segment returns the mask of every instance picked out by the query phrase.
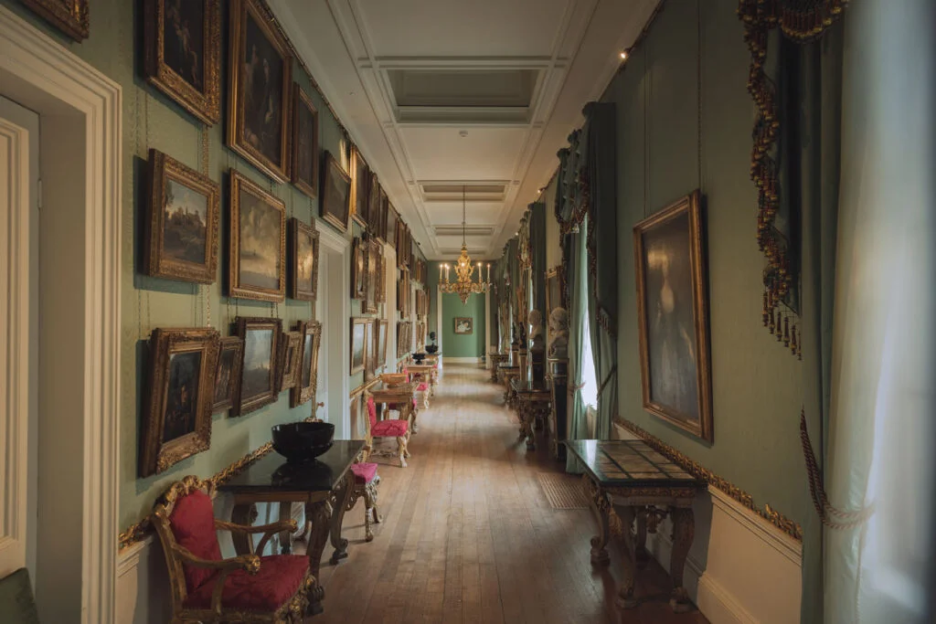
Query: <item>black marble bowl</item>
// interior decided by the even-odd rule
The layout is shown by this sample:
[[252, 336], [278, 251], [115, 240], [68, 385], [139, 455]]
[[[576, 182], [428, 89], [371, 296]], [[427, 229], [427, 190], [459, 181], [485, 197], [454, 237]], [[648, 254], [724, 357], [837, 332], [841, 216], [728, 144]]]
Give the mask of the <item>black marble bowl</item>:
[[331, 448], [335, 428], [334, 424], [319, 422], [295, 422], [272, 427], [272, 442], [274, 450], [291, 462], [300, 462], [311, 461], [323, 454]]
[[427, 353], [413, 353], [413, 358], [416, 364], [421, 364], [426, 357]]
[[433, 344], [434, 345], [429, 345], [425, 347], [425, 351], [429, 354], [434, 354], [438, 351], [438, 346]]

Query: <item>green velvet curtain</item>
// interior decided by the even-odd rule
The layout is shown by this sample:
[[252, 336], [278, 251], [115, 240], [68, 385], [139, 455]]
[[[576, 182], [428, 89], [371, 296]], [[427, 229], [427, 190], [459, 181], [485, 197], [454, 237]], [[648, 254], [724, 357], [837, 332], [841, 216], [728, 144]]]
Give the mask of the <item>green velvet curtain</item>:
[[546, 207], [543, 202], [530, 204], [530, 236], [532, 251], [533, 308], [539, 310], [544, 316], [544, 326], [547, 318], [545, 291], [546, 253]]
[[[566, 439], [588, 439], [592, 434], [587, 427], [586, 408], [581, 396], [583, 348], [585, 340], [591, 339], [584, 332], [584, 325], [581, 321], [588, 312], [588, 304], [586, 260], [585, 229], [580, 227], [580, 233], [568, 234], [564, 250], [568, 253], [568, 269], [567, 276], [570, 299], [569, 317], [570, 321], [568, 350], [569, 356], [569, 377], [568, 381], [569, 393], [567, 410], [569, 415]], [[582, 470], [572, 453], [567, 453], [566, 472], [579, 474]]]

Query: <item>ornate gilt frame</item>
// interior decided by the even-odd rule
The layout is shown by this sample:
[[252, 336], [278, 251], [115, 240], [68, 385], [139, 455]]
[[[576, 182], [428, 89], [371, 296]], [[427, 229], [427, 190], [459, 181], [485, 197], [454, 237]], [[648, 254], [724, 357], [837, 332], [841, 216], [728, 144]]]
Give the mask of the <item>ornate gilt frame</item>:
[[[229, 79], [227, 145], [232, 149], [266, 174], [282, 183], [289, 182], [290, 146], [290, 109], [293, 59], [290, 49], [278, 30], [266, 17], [259, 0], [231, 0], [229, 19]], [[281, 114], [280, 149], [278, 162], [273, 162], [246, 141], [244, 137], [244, 106], [246, 95], [244, 91], [244, 68], [246, 28], [249, 17], [253, 19], [280, 56], [283, 63], [282, 108]]]
[[412, 335], [412, 322], [408, 321], [398, 321], [397, 348], [397, 357], [400, 358], [406, 356], [409, 352]]
[[[292, 182], [298, 189], [311, 198], [317, 198], [319, 190], [319, 172], [320, 168], [319, 145], [319, 122], [318, 111], [308, 94], [296, 82], [293, 86], [292, 123], [292, 140], [290, 176]], [[312, 145], [313, 154], [312, 159], [312, 178], [311, 183], [300, 178], [298, 173], [299, 149], [299, 119], [301, 107], [305, 107], [311, 114], [314, 119]]]
[[383, 244], [378, 246], [377, 261], [377, 292], [376, 290], [377, 304], [386, 303], [386, 290], [387, 282], [386, 275], [388, 266], [385, 257]]
[[[143, 272], [150, 276], [207, 284], [214, 283], [217, 273], [220, 212], [220, 186], [209, 178], [155, 149], [150, 149], [148, 168], [149, 189], [147, 196], [147, 217], [144, 223]], [[163, 254], [164, 238], [164, 217], [165, 185], [171, 179], [190, 189], [207, 196], [205, 255], [204, 265], [165, 258]]]
[[[646, 411], [710, 443], [714, 441], [711, 402], [711, 379], [708, 329], [709, 321], [702, 229], [702, 220], [699, 189], [694, 191], [641, 222], [633, 227], [638, 309], [639, 342], [643, 400], [643, 406]], [[699, 408], [699, 421], [697, 425], [676, 413], [669, 407], [652, 400], [650, 392], [650, 376], [647, 316], [645, 306], [646, 286], [645, 281], [646, 271], [643, 240], [644, 234], [682, 214], [688, 214], [689, 219], [690, 257], [692, 275], [693, 311]]]
[[[290, 392], [290, 407], [294, 408], [314, 400], [316, 395], [318, 362], [321, 340], [321, 325], [317, 320], [300, 321], [296, 326], [299, 336], [299, 347], [297, 351], [298, 363], [297, 368], [298, 374], [296, 382]], [[306, 386], [302, 385], [301, 367], [304, 359], [305, 336], [311, 336], [311, 343], [312, 353], [311, 360], [310, 383]]]
[[[350, 202], [351, 204], [351, 216], [360, 226], [365, 227], [367, 222], [366, 217], [366, 209], [369, 196], [370, 170], [365, 160], [358, 147], [352, 144], [351, 151], [351, 174], [352, 182]], [[363, 195], [363, 200], [360, 205], [363, 210], [358, 210], [360, 200], [362, 200]], [[358, 187], [363, 182], [363, 188]]]
[[379, 263], [378, 254], [380, 254], [380, 246], [376, 239], [372, 238], [364, 243], [365, 274], [364, 283], [365, 296], [361, 305], [362, 313], [367, 314], [376, 314], [379, 310], [377, 293], [379, 288], [378, 267]]
[[[564, 304], [563, 296], [565, 289], [565, 278], [563, 265], [559, 264], [545, 272], [546, 286], [545, 290], [547, 311], [545, 315], [548, 322], [549, 314], [557, 307], [567, 308]], [[558, 302], [552, 301], [550, 283], [551, 280], [556, 280], [558, 285], [559, 298]]]
[[[333, 225], [342, 232], [346, 232], [350, 226], [351, 214], [351, 194], [354, 190], [351, 178], [342, 168], [339, 162], [330, 152], [326, 152], [325, 157], [324, 174], [324, 178], [322, 182], [322, 191], [320, 194], [320, 215], [324, 220]], [[330, 176], [338, 175], [348, 183], [349, 187], [349, 193], [345, 200], [347, 205], [345, 212], [346, 218], [344, 222], [327, 202], [328, 196], [324, 189], [328, 189]]]
[[278, 387], [280, 392], [292, 388], [297, 384], [299, 376], [297, 372], [297, 368], [301, 335], [298, 331], [283, 332], [278, 358], [278, 364], [279, 382]]
[[[388, 336], [389, 326], [389, 321], [381, 319], [377, 321], [377, 330], [375, 338], [375, 351], [377, 355], [377, 360], [376, 365], [378, 368], [386, 365], [387, 361]], [[381, 350], [381, 336], [383, 336], [383, 347]]]
[[360, 237], [355, 237], [352, 241], [351, 268], [351, 299], [364, 300], [366, 293], [366, 253], [367, 243], [363, 241]]
[[[319, 265], [319, 246], [320, 236], [315, 224], [309, 225], [296, 218], [290, 218], [289, 223], [289, 286], [289, 295], [292, 299], [315, 302], [317, 296]], [[300, 234], [308, 234], [312, 240], [313, 265], [311, 290], [307, 291], [300, 289], [298, 280], [299, 258], [298, 254]]]
[[380, 212], [380, 201], [381, 193], [383, 192], [376, 173], [370, 170], [370, 181], [368, 197], [368, 206], [366, 215], [367, 229], [372, 233], [377, 234], [379, 228]]
[[[366, 328], [363, 327], [368, 323], [372, 322], [372, 319], [355, 317], [351, 319], [351, 329], [349, 351], [350, 349], [350, 366], [349, 375], [353, 375], [365, 369], [368, 351], [366, 341]], [[357, 326], [361, 326], [364, 333], [364, 349], [363, 360], [359, 364], [355, 364], [354, 359], [354, 344], [355, 340], [354, 335]]]
[[[142, 478], [163, 472], [173, 465], [210, 447], [214, 376], [218, 354], [219, 334], [216, 330], [204, 328], [168, 329], [158, 328], [153, 331], [150, 342], [150, 362], [141, 449], [139, 471]], [[163, 441], [164, 418], [167, 405], [170, 363], [173, 354], [201, 352], [198, 391], [195, 399], [195, 424], [192, 432], [170, 441]]]
[[270, 380], [270, 390], [259, 394], [255, 397], [249, 397], [246, 402], [243, 396], [243, 366], [242, 370], [242, 377], [238, 396], [231, 411], [231, 416], [240, 416], [250, 413], [270, 404], [275, 403], [278, 397], [278, 385], [280, 381], [278, 366], [280, 345], [282, 341], [282, 321], [278, 318], [244, 317], [235, 317], [236, 334], [244, 341], [244, 352], [246, 358], [246, 334], [248, 330], [263, 329], [272, 329], [272, 339], [275, 343], [271, 345]]
[[[286, 212], [285, 205], [282, 201], [270, 194], [235, 170], [230, 170], [230, 208], [229, 263], [229, 296], [264, 301], [281, 302], [285, 301], [286, 267]], [[239, 256], [240, 244], [240, 193], [241, 189], [280, 212], [279, 259], [279, 287], [276, 291], [250, 286], [241, 286], [240, 281], [240, 260]]]
[[204, 37], [205, 47], [203, 51], [204, 67], [204, 91], [200, 91], [180, 76], [164, 62], [165, 0], [146, 0], [144, 7], [145, 41], [145, 74], [148, 81], [189, 112], [208, 125], [215, 125], [220, 119], [221, 45], [221, 19], [220, 0], [204, 0]]
[[244, 345], [243, 340], [236, 336], [231, 336], [220, 339], [216, 370], [214, 378], [216, 386], [221, 367], [224, 352], [231, 350], [235, 351], [234, 362], [234, 368], [232, 369], [229, 396], [213, 404], [212, 411], [213, 414], [228, 410], [232, 408], [236, 399], [240, 394], [240, 388], [242, 376]]
[[70, 0], [66, 2], [59, 0], [22, 0], [24, 5], [77, 42], [81, 42], [89, 36], [90, 28], [89, 0]]

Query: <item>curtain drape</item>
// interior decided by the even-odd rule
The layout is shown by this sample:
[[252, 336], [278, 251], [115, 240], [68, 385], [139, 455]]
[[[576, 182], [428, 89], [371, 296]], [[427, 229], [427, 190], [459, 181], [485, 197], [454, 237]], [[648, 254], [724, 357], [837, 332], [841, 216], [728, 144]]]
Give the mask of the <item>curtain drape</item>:
[[[582, 373], [583, 369], [582, 362], [584, 341], [590, 338], [584, 334], [584, 323], [575, 321], [586, 317], [588, 304], [585, 238], [585, 227], [580, 232], [567, 236], [566, 249], [569, 255], [569, 268], [567, 276], [570, 299], [570, 319], [568, 353], [569, 357], [569, 393], [567, 410], [569, 415], [566, 439], [585, 439], [591, 437], [586, 418], [586, 407], [581, 397]], [[567, 453], [566, 470], [571, 473], [580, 473], [582, 470], [572, 453]]]
[[539, 310], [544, 316], [544, 325], [547, 319], [545, 291], [546, 253], [546, 207], [543, 202], [530, 204], [530, 237], [532, 249], [533, 308]]

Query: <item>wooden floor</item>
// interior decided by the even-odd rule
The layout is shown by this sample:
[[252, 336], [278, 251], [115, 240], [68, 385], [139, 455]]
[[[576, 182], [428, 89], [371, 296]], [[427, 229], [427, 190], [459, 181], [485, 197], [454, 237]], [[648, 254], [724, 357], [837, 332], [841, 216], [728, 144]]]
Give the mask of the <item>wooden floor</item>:
[[[655, 563], [638, 575], [637, 592], [642, 604], [621, 616], [613, 601], [620, 568], [592, 568], [588, 542], [596, 527], [588, 509], [558, 510], [549, 506], [536, 475], [542, 472], [562, 473], [561, 466], [548, 455], [546, 443], [530, 453], [519, 440], [515, 415], [502, 405], [502, 388], [489, 382], [487, 370], [447, 365], [430, 410], [420, 412], [420, 430], [410, 443], [412, 455], [407, 468], [399, 468], [395, 460], [380, 458], [379, 505], [384, 521], [376, 527], [374, 542], [364, 543], [363, 500], [344, 517], [344, 536], [350, 540], [349, 557], [333, 567], [323, 561], [322, 580], [325, 589], [324, 614], [310, 619], [313, 624], [379, 622], [579, 623], [604, 622], [701, 624], [707, 621], [698, 612], [676, 615], [667, 607], [668, 577]], [[567, 477], [576, 484], [579, 477]]]

